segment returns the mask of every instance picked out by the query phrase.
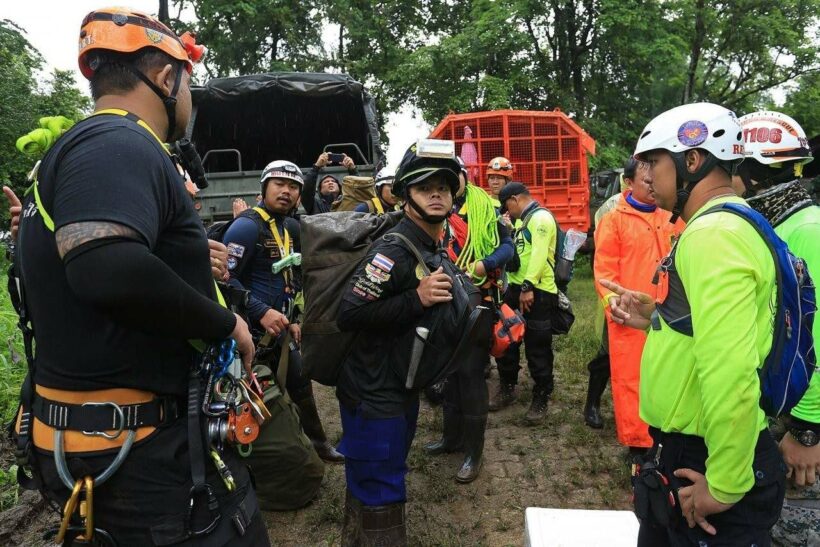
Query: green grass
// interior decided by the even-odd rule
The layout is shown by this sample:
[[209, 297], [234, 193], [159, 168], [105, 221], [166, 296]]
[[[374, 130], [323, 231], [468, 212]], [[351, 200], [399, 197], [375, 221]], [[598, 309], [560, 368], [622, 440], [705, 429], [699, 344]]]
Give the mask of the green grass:
[[[0, 412], [3, 427], [14, 418], [18, 403], [20, 386], [25, 376], [27, 368], [25, 362], [21, 331], [17, 328], [18, 317], [12, 306], [10, 298], [6, 289], [7, 277], [3, 274], [0, 278], [1, 287], [0, 292]], [[16, 466], [9, 454], [1, 454], [0, 462], [0, 511], [14, 505], [17, 501], [19, 493], [16, 480]], [[5, 427], [0, 433], [5, 437]]]

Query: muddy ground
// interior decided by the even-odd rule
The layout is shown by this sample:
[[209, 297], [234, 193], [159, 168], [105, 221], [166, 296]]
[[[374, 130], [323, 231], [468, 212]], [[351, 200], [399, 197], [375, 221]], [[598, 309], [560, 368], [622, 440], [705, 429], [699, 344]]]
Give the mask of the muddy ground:
[[[421, 450], [424, 444], [437, 438], [441, 427], [441, 411], [422, 400], [418, 432], [409, 456], [408, 497], [408, 528], [410, 545], [473, 546], [522, 545], [524, 540], [524, 509], [529, 506], [589, 509], [629, 509], [628, 467], [625, 451], [615, 439], [609, 390], [604, 399], [605, 428], [599, 432], [584, 426], [581, 414], [587, 386], [586, 362], [594, 355], [597, 342], [594, 335], [593, 320], [595, 302], [588, 273], [579, 272], [570, 289], [577, 319], [570, 336], [556, 340], [556, 388], [544, 424], [527, 427], [522, 419], [530, 400], [531, 381], [522, 370], [518, 403], [490, 416], [486, 436], [484, 464], [480, 477], [470, 485], [459, 485], [452, 479], [462, 456], [456, 455], [429, 457]], [[328, 466], [318, 498], [303, 510], [265, 514], [271, 542], [275, 545], [290, 546], [338, 545], [343, 512], [344, 490], [344, 468], [339, 465]], [[56, 522], [33, 498], [25, 498], [14, 510], [17, 515], [0, 515], [0, 538], [3, 544], [38, 545], [42, 530]], [[320, 412], [331, 439], [338, 440], [341, 435], [337, 403], [332, 389], [317, 385], [316, 390]], [[497, 385], [497, 375], [494, 370], [489, 381], [491, 394]]]

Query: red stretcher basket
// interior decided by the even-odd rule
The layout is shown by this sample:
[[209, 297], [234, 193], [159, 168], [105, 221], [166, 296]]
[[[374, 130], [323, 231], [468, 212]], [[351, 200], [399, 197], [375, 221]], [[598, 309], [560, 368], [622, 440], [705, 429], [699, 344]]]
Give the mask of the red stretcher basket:
[[487, 189], [486, 173], [487, 165], [493, 157], [504, 156], [512, 162], [514, 169], [513, 180], [525, 183], [535, 198], [555, 215], [563, 230], [573, 228], [586, 232], [590, 225], [589, 201], [590, 197], [587, 153], [595, 155], [595, 140], [576, 123], [558, 109], [552, 111], [528, 111], [506, 110], [447, 115], [431, 133], [430, 137], [456, 141], [456, 151], [467, 163], [471, 181]]

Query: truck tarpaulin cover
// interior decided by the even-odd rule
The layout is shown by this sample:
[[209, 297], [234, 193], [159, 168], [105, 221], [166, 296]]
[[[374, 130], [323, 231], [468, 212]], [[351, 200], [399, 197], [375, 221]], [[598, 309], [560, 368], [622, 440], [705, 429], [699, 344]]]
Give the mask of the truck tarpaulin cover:
[[[366, 157], [367, 163], [378, 163], [381, 157], [373, 157], [379, 149], [379, 134], [375, 102], [359, 82], [346, 75], [318, 73], [269, 73], [211, 80], [203, 86], [192, 86], [194, 112], [188, 132], [201, 155], [215, 149], [239, 149], [242, 160], [242, 171], [259, 171], [273, 159], [285, 159], [303, 166], [312, 166], [325, 144], [351, 142], [357, 144]], [[208, 172], [238, 171], [236, 154], [212, 154], [204, 166]], [[351, 149], [335, 149], [347, 153], [359, 164], [364, 163]]]

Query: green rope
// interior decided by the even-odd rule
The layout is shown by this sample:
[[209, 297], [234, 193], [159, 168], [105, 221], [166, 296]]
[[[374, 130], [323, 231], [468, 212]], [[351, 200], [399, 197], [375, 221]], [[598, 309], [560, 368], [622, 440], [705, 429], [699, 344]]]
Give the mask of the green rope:
[[479, 278], [474, 275], [474, 263], [487, 257], [499, 246], [499, 238], [497, 225], [498, 217], [491, 198], [484, 190], [471, 184], [467, 184], [465, 188], [465, 200], [468, 217], [468, 231], [466, 240], [456, 262], [457, 266], [468, 273], [475, 282], [480, 285], [486, 281], [486, 276]]
[[39, 122], [40, 127], [19, 138], [16, 142], [16, 148], [21, 152], [30, 156], [38, 156], [43, 154], [49, 150], [59, 137], [74, 125], [73, 121], [63, 116], [40, 117]]

